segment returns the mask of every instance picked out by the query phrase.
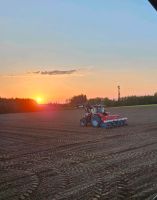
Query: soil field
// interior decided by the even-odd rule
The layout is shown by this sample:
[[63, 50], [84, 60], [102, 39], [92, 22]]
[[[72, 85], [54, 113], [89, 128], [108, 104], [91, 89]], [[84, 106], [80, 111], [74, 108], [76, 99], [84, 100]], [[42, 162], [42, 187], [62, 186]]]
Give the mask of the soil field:
[[25, 113], [0, 115], [0, 200], [96, 200], [146, 200], [156, 199], [157, 193], [157, 106], [149, 106], [147, 107], [134, 107], [112, 108], [107, 111], [128, 117], [129, 126], [109, 129], [87, 127], [87, 128], [79, 127], [79, 120], [83, 114], [83, 110], [78, 110], [51, 112]]

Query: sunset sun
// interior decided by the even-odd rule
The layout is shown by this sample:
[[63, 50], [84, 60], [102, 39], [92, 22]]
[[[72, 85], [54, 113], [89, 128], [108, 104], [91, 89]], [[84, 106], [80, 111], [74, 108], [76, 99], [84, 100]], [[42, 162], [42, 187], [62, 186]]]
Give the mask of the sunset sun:
[[43, 103], [43, 98], [41, 97], [37, 97], [36, 100], [37, 103], [39, 104]]

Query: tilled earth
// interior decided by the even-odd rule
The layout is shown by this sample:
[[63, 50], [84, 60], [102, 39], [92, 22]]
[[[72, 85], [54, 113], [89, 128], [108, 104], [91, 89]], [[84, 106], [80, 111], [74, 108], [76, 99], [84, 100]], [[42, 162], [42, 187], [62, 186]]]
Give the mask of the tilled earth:
[[96, 128], [89, 127], [85, 128], [79, 127], [79, 120], [83, 114], [83, 111], [79, 110], [31, 113], [12, 114], [0, 115], [0, 200], [69, 200], [124, 200], [142, 200], [146, 199], [149, 200], [156, 199], [157, 193], [157, 106], [150, 106], [146, 107], [129, 107], [108, 109], [113, 113], [128, 117], [129, 125], [124, 127], [110, 129]]

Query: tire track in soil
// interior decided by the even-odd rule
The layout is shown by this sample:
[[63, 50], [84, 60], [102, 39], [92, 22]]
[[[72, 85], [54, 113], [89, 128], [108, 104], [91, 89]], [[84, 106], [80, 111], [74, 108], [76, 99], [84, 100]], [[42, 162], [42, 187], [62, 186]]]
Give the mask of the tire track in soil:
[[[87, 170], [83, 170], [82, 167], [82, 165], [79, 169], [76, 167], [75, 168], [73, 171], [77, 172], [75, 173], [81, 172], [82, 173], [83, 172], [85, 174], [84, 172], [86, 171], [87, 174], [87, 171], [91, 171], [86, 169]], [[72, 162], [73, 161], [75, 160], [76, 162], [76, 157], [78, 156], [74, 155], [74, 158], [71, 158]], [[89, 158], [93, 158], [93, 154], [88, 154], [90, 155], [87, 154]], [[134, 158], [135, 155], [133, 154], [130, 155]], [[130, 159], [130, 156], [127, 155], [127, 158]], [[82, 153], [86, 155], [86, 153], [84, 152]], [[148, 153], [150, 152], [146, 153], [146, 154], [150, 154]], [[137, 153], [136, 152], [137, 155], [136, 156], [139, 154]], [[80, 157], [80, 152], [79, 155]], [[98, 197], [97, 195], [96, 197]], [[128, 152], [128, 151], [127, 150], [127, 152]], [[120, 153], [121, 153], [121, 152], [120, 151]], [[141, 157], [141, 154], [140, 155]], [[123, 156], [122, 155], [122, 157], [123, 157]], [[7, 156], [7, 158], [8, 158], [8, 157]], [[119, 158], [118, 157], [118, 159], [119, 159]], [[66, 172], [66, 169], [65, 170]], [[77, 170], [76, 171], [76, 169], [77, 169]], [[69, 178], [69, 175], [68, 176]], [[94, 196], [94, 198], [95, 198], [95, 197]]]
[[51, 197], [51, 199], [53, 198], [62, 192], [66, 186], [65, 179], [64, 175], [60, 174], [58, 169], [57, 169], [54, 167], [52, 167], [48, 166], [47, 169], [43, 170], [44, 171], [39, 171], [37, 172], [38, 176], [41, 179], [40, 184], [38, 188], [38, 191], [32, 196], [32, 200], [36, 199], [40, 199], [40, 196], [42, 196], [41, 200], [42, 198], [47, 199]]
[[17, 178], [5, 177], [5, 179], [2, 183], [2, 179], [0, 182], [0, 200], [12, 200], [14, 195], [14, 200], [21, 200], [28, 199], [31, 195], [37, 188], [39, 183], [39, 180], [37, 176], [33, 173], [28, 170], [23, 170], [15, 168], [8, 168], [4, 170], [1, 169], [2, 174], [3, 173], [7, 173], [8, 175], [14, 172], [14, 176], [15, 174]]
[[[3, 162], [0, 162], [0, 171], [3, 173], [7, 172], [7, 174], [14, 172], [13, 174], [15, 174], [19, 177], [13, 178], [11, 180], [11, 177], [5, 177], [4, 181], [0, 180], [0, 200], [12, 200], [14, 195], [14, 200], [23, 200], [28, 199], [37, 188], [39, 184], [39, 179], [37, 175], [33, 172], [30, 170], [24, 168], [26, 167], [22, 167], [22, 164], [26, 164], [28, 162], [22, 162], [19, 164], [15, 164], [14, 162], [4, 159], [9, 159], [9, 156], [6, 154], [4, 154], [3, 157], [4, 158]], [[6, 191], [10, 188], [11, 190], [11, 187], [13, 191], [15, 187], [16, 189], [10, 196]], [[18, 183], [19, 182], [22, 184], [18, 185]], [[18, 189], [19, 187], [19, 191]]]
[[[131, 191], [130, 193], [131, 189], [128, 189], [129, 182], [127, 178], [124, 178], [126, 179], [120, 177], [118, 180], [116, 180], [114, 184], [120, 189], [117, 189], [117, 199], [124, 199], [129, 198], [127, 199], [131, 198], [132, 193]], [[75, 171], [76, 174], [80, 172], [81, 172], [85, 175], [88, 172], [92, 170], [88, 168], [84, 169], [83, 170], [82, 165], [79, 169], [78, 166], [75, 166], [75, 169], [73, 171]], [[104, 195], [104, 189], [100, 189], [100, 191], [103, 191], [103, 192], [101, 195], [100, 192], [97, 192], [97, 195], [94, 195], [96, 196], [92, 198], [102, 199], [101, 198], [106, 195]], [[140, 158], [142, 154], [140, 153], [139, 152], [139, 156], [137, 152], [135, 154], [133, 153], [130, 154], [133, 159], [136, 158], [133, 156], [139, 157], [140, 155]], [[103, 184], [102, 181], [99, 181], [100, 188], [103, 188]], [[143, 156], [145, 157], [146, 155], [150, 155], [149, 151], [148, 153], [147, 151]], [[130, 156], [127, 155], [126, 157], [128, 159], [124, 161], [130, 160]], [[95, 166], [100, 170], [99, 168], [100, 167], [101, 166], [99, 161], [99, 166], [98, 168], [98, 166]], [[114, 168], [112, 165], [112, 173]], [[68, 170], [65, 167], [64, 171]], [[70, 167], [70, 171], [72, 171], [72, 170]], [[69, 177], [70, 175], [68, 174], [67, 176]], [[105, 197], [103, 198], [107, 199], [107, 197]], [[123, 165], [123, 162], [120, 164]], [[107, 193], [108, 195], [108, 191], [106, 191]], [[106, 189], [106, 184], [105, 187]], [[99, 190], [99, 186], [98, 189]], [[151, 160], [151, 157], [150, 158]], [[111, 163], [110, 164], [111, 166]], [[111, 171], [111, 168], [110, 169]]]
[[104, 179], [104, 180], [101, 178], [99, 178], [97, 184], [95, 186], [94, 191], [95, 193], [93, 197], [92, 196], [92, 200], [103, 200], [101, 199], [108, 200], [113, 199], [122, 200], [126, 200], [132, 199], [133, 190], [129, 185], [129, 181], [125, 175], [126, 174], [122, 174], [121, 176], [119, 175], [113, 178], [111, 182], [111, 179], [110, 182]]

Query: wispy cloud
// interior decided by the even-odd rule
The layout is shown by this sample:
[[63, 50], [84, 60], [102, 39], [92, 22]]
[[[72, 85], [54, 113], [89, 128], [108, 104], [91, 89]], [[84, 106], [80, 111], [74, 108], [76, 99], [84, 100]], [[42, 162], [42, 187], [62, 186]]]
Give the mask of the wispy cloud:
[[37, 75], [38, 76], [45, 76], [43, 75], [52, 76], [69, 75], [79, 76], [83, 76], [87, 75], [93, 71], [93, 68], [90, 68], [85, 67], [81, 68], [68, 70], [43, 70], [31, 71], [23, 73], [19, 74], [21, 73], [14, 73], [4, 74], [0, 74], [0, 77], [32, 77]]
[[42, 71], [28, 72], [32, 74], [49, 75], [59, 75], [72, 74], [78, 71], [75, 69], [73, 70], [58, 70], [46, 71]]

